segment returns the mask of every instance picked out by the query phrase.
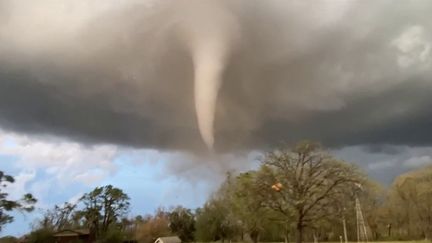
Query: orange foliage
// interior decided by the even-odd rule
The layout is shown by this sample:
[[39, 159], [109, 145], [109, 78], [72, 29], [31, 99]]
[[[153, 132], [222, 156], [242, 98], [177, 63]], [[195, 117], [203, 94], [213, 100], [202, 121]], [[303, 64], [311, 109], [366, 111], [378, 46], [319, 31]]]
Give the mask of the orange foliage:
[[153, 243], [158, 237], [169, 236], [170, 234], [168, 214], [159, 209], [155, 216], [151, 217], [147, 217], [144, 222], [137, 226], [136, 237], [140, 242]]

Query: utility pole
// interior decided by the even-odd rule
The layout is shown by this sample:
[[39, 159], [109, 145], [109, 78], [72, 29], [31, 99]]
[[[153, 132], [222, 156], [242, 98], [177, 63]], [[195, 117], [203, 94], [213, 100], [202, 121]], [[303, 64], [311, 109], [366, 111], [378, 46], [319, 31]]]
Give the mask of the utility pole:
[[348, 243], [347, 233], [346, 222], [345, 215], [343, 215], [342, 222], [343, 222], [343, 226], [344, 240], [345, 243]]

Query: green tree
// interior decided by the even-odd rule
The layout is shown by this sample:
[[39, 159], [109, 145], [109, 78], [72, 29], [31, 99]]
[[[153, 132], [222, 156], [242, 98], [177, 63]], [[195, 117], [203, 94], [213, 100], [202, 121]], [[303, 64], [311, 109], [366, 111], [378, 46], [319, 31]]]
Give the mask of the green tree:
[[401, 238], [406, 239], [419, 239], [423, 238], [430, 239], [432, 238], [432, 179], [432, 167], [426, 167], [398, 176], [392, 186], [387, 204], [392, 218], [391, 222], [389, 222], [398, 232]]
[[178, 235], [180, 239], [184, 242], [191, 242], [194, 240], [195, 224], [195, 217], [191, 210], [185, 208], [181, 206], [179, 206], [175, 208], [169, 213], [169, 226], [171, 230], [174, 234]]
[[13, 221], [13, 217], [7, 213], [13, 210], [17, 210], [26, 212], [30, 212], [34, 210], [34, 204], [38, 201], [30, 194], [26, 194], [19, 200], [12, 200], [8, 199], [9, 194], [1, 190], [2, 188], [4, 189], [15, 181], [13, 177], [4, 173], [4, 172], [0, 171], [0, 232], [4, 225]]
[[[319, 144], [308, 142], [301, 142], [292, 149], [286, 149], [276, 150], [266, 155], [259, 172], [259, 177], [260, 187], [264, 189], [257, 191], [267, 198], [266, 203], [268, 207], [282, 214], [289, 220], [294, 217], [296, 223], [297, 243], [303, 242], [303, 236], [305, 228], [314, 226], [313, 224], [333, 213], [331, 209], [341, 196], [340, 194], [348, 187], [352, 187], [356, 183], [362, 182], [364, 178], [363, 174], [359, 172], [357, 168], [350, 164], [336, 159], [324, 151]], [[272, 187], [275, 183], [279, 186], [274, 191]]]
[[198, 241], [208, 242], [209, 241], [216, 241], [220, 240], [223, 242], [226, 240], [231, 240], [241, 231], [237, 220], [230, 211], [229, 207], [223, 199], [214, 197], [206, 203], [202, 209], [197, 210], [196, 229], [196, 237]]
[[254, 170], [241, 174], [236, 177], [231, 179], [231, 175], [227, 177], [226, 186], [228, 201], [235, 218], [239, 221], [244, 233], [248, 233], [253, 242], [258, 242], [261, 234], [265, 227], [269, 222], [270, 213], [264, 202], [266, 198], [260, 196], [261, 194], [257, 192], [261, 189], [257, 180], [257, 174]]
[[115, 227], [110, 227], [107, 231], [101, 238], [96, 241], [99, 243], [123, 243], [126, 238], [126, 236], [124, 232], [119, 229]]
[[6, 237], [1, 237], [0, 239], [0, 243], [14, 243], [18, 242], [18, 239], [16, 237], [12, 236], [4, 236]]
[[130, 204], [128, 195], [124, 193], [121, 189], [113, 187], [112, 185], [107, 185], [109, 186], [97, 187], [92, 191], [83, 195], [79, 201], [84, 204], [84, 209], [79, 212], [79, 213], [85, 220], [86, 225], [97, 238], [104, 235], [113, 224], [115, 224], [128, 212]]
[[357, 240], [357, 226], [355, 204], [357, 198], [359, 200], [366, 223], [367, 228], [368, 238], [370, 240], [379, 238], [380, 226], [382, 223], [381, 213], [382, 207], [382, 202], [385, 198], [385, 194], [380, 186], [375, 182], [364, 177], [361, 184], [349, 184], [344, 187], [338, 188], [335, 192], [339, 200], [334, 200], [331, 206], [326, 208], [327, 212], [327, 216], [322, 218], [323, 219], [314, 222], [313, 227], [313, 233], [322, 240], [335, 241], [339, 240], [339, 236], [344, 237], [344, 223], [346, 227], [348, 240], [354, 241]]

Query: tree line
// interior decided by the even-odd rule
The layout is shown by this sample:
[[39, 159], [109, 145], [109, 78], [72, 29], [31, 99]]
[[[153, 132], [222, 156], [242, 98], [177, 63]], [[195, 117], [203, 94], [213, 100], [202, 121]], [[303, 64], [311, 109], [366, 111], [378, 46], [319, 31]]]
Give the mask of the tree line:
[[[151, 243], [158, 237], [176, 235], [184, 242], [242, 241], [261, 242], [288, 242], [357, 240], [359, 222], [358, 209], [360, 207], [365, 230], [365, 236], [371, 241], [388, 240], [408, 240], [430, 239], [432, 230], [432, 167], [428, 167], [399, 176], [390, 187], [386, 189], [378, 183], [370, 179], [363, 171], [353, 164], [337, 159], [315, 142], [302, 142], [293, 147], [277, 149], [264, 155], [258, 169], [238, 174], [227, 173], [226, 178], [217, 191], [213, 193], [202, 207], [195, 209], [190, 209], [180, 206], [165, 209], [161, 208], [151, 215], [129, 217], [130, 197], [120, 189], [110, 185], [96, 188], [92, 191], [83, 195], [76, 204], [67, 203], [53, 207], [45, 212], [42, 218], [33, 223], [33, 230], [29, 235], [29, 242], [50, 242], [53, 233], [65, 229], [88, 229], [98, 242], [122, 242], [126, 240], [134, 240], [138, 242]], [[6, 213], [14, 209], [31, 211], [36, 201], [30, 194], [24, 195], [23, 199], [18, 201], [7, 200], [8, 195], [3, 192], [0, 196], [0, 226], [12, 221], [12, 217]], [[13, 177], [0, 173], [0, 181], [4, 187], [13, 182]]]

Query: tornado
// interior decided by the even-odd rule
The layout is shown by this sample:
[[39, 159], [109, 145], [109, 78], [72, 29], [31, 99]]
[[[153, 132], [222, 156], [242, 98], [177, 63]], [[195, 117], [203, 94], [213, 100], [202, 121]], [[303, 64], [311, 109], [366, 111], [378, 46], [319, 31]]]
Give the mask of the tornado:
[[215, 142], [214, 135], [215, 117], [218, 94], [222, 84], [224, 70], [226, 69], [227, 61], [239, 36], [238, 22], [233, 15], [220, 1], [203, 0], [193, 2], [196, 4], [193, 12], [188, 12], [189, 16], [183, 20], [182, 30], [192, 57], [194, 72], [194, 97], [196, 114], [199, 131], [204, 142], [209, 149], [212, 150]]
[[194, 75], [194, 86], [195, 106], [198, 126], [203, 140], [209, 149], [212, 149], [214, 144], [214, 124], [218, 94], [222, 83], [222, 77], [225, 66], [225, 55], [227, 52], [227, 43], [221, 40], [214, 40], [199, 42], [193, 51]]

